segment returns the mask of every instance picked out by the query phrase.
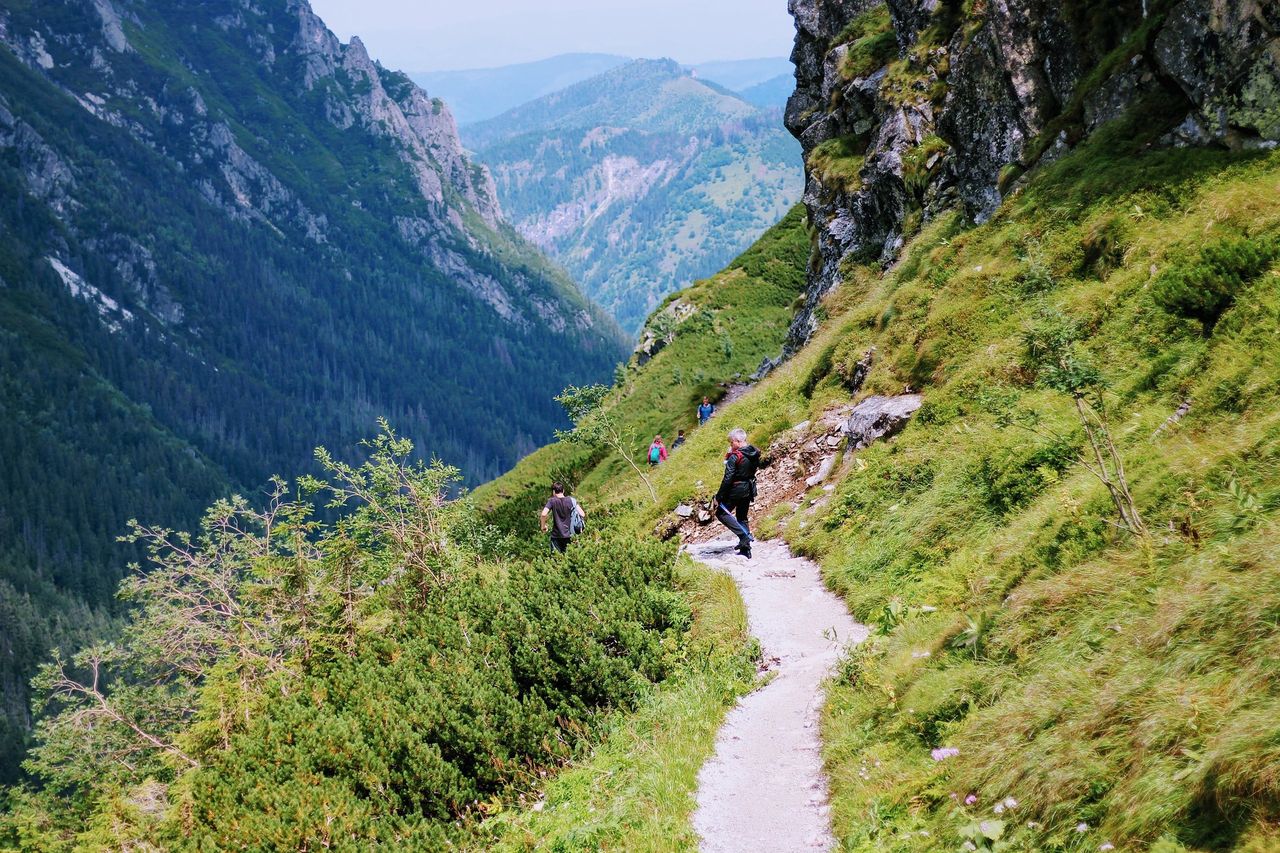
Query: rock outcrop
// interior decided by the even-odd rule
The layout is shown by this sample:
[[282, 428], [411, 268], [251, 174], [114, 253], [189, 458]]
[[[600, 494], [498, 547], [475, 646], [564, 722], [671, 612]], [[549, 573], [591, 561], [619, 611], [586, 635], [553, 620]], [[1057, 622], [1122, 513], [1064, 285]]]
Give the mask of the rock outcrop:
[[904, 428], [907, 422], [924, 402], [919, 394], [902, 394], [894, 396], [872, 396], [865, 399], [850, 411], [844, 431], [848, 441], [846, 453], [865, 448], [875, 441], [892, 436]]
[[814, 308], [842, 280], [842, 264], [872, 261], [893, 263], [910, 228], [957, 206], [973, 221], [988, 218], [1025, 172], [1069, 150], [1104, 124], [1144, 105], [1168, 128], [1162, 143], [1270, 148], [1280, 139], [1280, 4], [1270, 0], [1127, 0], [1109, 5], [1008, 0], [968, 5], [949, 0], [790, 0], [797, 33], [793, 55], [797, 87], [786, 110], [786, 126], [801, 142], [806, 160], [805, 202], [817, 234], [806, 302], [796, 319], [784, 355], [796, 350], [816, 328]]

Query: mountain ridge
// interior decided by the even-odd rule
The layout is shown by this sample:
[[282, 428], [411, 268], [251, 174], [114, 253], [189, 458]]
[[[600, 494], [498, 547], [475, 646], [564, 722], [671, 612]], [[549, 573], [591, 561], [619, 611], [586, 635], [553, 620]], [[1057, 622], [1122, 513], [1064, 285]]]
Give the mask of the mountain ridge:
[[633, 330], [662, 297], [692, 280], [714, 273], [785, 212], [798, 195], [794, 144], [780, 127], [780, 113], [758, 109], [717, 84], [707, 82], [672, 60], [638, 60], [519, 107], [501, 116], [462, 129], [463, 140], [493, 172], [505, 208], [523, 234], [568, 267], [589, 294], [610, 309], [625, 327]]
[[628, 57], [609, 54], [587, 53], [569, 53], [513, 65], [449, 71], [422, 71], [408, 72], [410, 77], [430, 93], [437, 93], [448, 103], [462, 125], [492, 118], [523, 103], [551, 93], [630, 61]]

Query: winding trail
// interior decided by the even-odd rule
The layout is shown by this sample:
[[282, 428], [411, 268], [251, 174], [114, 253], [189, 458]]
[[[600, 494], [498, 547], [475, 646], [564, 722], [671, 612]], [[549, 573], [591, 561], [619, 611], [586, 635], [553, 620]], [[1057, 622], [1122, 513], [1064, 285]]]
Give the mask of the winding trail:
[[757, 542], [750, 562], [735, 554], [732, 540], [687, 546], [691, 557], [709, 566], [728, 572], [737, 584], [747, 608], [750, 631], [760, 640], [766, 665], [775, 675], [765, 686], [742, 698], [729, 713], [717, 737], [715, 753], [699, 772], [697, 802], [693, 823], [704, 853], [780, 853], [834, 849], [835, 841], [831, 831], [826, 778], [823, 772], [818, 722], [823, 699], [822, 684], [848, 645], [866, 639], [867, 628], [854, 622], [842, 601], [824, 586], [816, 563], [792, 556], [783, 542]]

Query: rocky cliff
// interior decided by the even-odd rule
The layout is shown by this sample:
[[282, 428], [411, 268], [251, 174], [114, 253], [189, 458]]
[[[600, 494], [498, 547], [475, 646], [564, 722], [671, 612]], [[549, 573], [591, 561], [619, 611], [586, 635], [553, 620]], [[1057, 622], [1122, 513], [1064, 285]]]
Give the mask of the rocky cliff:
[[1045, 2], [1041, 0], [886, 0], [789, 0], [797, 31], [793, 56], [797, 85], [786, 111], [786, 125], [802, 143], [806, 161], [806, 202], [816, 235], [806, 302], [792, 329], [787, 352], [793, 351], [815, 330], [818, 300], [841, 283], [844, 264], [871, 261], [892, 265], [906, 237], [942, 211], [959, 207], [975, 222], [989, 218], [1008, 194], [1017, 191], [1029, 170], [1057, 158], [1114, 119], [1137, 110], [1157, 133], [1152, 144], [1168, 146], [1209, 145], [1237, 148], [1271, 148], [1280, 138], [1280, 4], [1270, 0], [1147, 0]]

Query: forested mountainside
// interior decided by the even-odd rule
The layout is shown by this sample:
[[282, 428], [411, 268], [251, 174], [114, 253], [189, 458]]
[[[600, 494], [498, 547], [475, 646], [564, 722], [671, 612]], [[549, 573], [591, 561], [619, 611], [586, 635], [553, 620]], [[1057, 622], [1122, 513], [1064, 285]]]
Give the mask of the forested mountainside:
[[117, 583], [140, 550], [115, 543], [130, 517], [189, 528], [212, 498], [239, 487], [255, 495], [273, 472], [304, 470], [317, 443], [350, 449], [384, 415], [427, 450], [457, 464], [471, 483], [492, 477], [551, 436], [563, 416], [551, 398], [565, 383], [607, 376], [626, 347], [616, 326], [502, 219], [488, 172], [464, 156], [449, 111], [403, 76], [372, 63], [358, 40], [343, 46], [300, 0], [179, 4], [125, 0], [56, 0], [0, 7], [0, 330], [0, 604], [6, 624], [0, 670], [7, 719], [25, 727], [26, 682], [50, 644], [70, 644], [104, 624]]
[[760, 110], [725, 89], [690, 74], [671, 60], [638, 60], [464, 129], [463, 140], [493, 172], [505, 213], [522, 233], [566, 266], [590, 297], [612, 312], [625, 329], [633, 332], [666, 294], [722, 268], [798, 200], [801, 182], [796, 144], [782, 128], [777, 110]]

